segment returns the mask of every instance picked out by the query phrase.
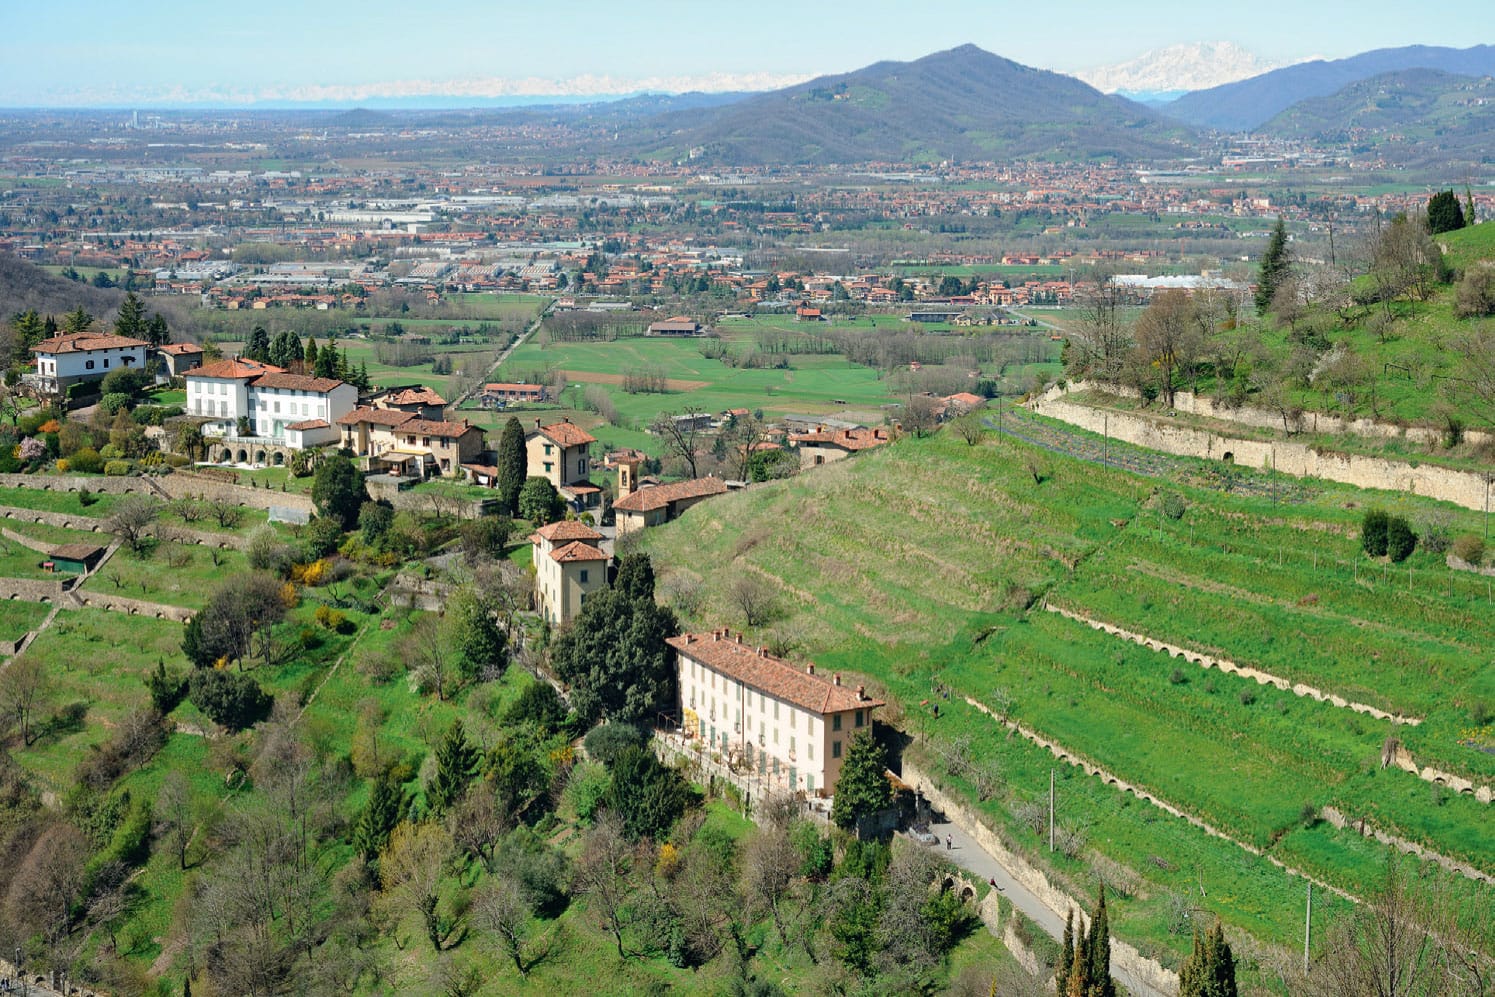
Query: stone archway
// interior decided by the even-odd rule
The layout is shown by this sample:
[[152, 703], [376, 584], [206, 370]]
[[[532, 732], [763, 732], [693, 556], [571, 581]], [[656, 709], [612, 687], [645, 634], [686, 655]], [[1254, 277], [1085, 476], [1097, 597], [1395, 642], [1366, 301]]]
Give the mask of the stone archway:
[[236, 458], [236, 463], [244, 464], [248, 463], [248, 453], [242, 448], [237, 451]]
[[267, 463], [265, 450], [261, 449], [255, 451], [253, 462], [255, 466], [262, 466]]
[[283, 451], [277, 449], [272, 456], [272, 464], [277, 467], [284, 466], [285, 462], [285, 455]]

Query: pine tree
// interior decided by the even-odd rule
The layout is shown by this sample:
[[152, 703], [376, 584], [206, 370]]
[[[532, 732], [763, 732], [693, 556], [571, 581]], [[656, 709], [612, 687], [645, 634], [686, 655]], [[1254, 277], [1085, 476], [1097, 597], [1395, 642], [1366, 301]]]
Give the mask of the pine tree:
[[66, 314], [63, 320], [65, 332], [72, 333], [87, 331], [93, 325], [94, 317], [81, 306]]
[[317, 344], [314, 337], [308, 337], [305, 348], [303, 352], [303, 360], [307, 373], [315, 374], [315, 370], [319, 359], [319, 352]]
[[524, 432], [518, 419], [511, 416], [507, 421], [502, 432], [497, 453], [497, 489], [500, 493], [500, 503], [505, 514], [512, 516], [518, 513], [518, 498], [527, 476], [527, 456]]
[[1277, 289], [1289, 275], [1291, 268], [1291, 260], [1287, 245], [1285, 226], [1283, 219], [1279, 216], [1266, 250], [1261, 258], [1255, 300], [1258, 313], [1265, 313], [1270, 306]]
[[1464, 213], [1466, 227], [1477, 224], [1477, 216], [1471, 188], [1466, 183], [1466, 193]]
[[354, 833], [353, 844], [366, 861], [372, 861], [377, 856], [387, 842], [391, 832], [405, 817], [409, 807], [409, 800], [403, 789], [387, 773], [373, 781], [368, 799], [360, 814]]
[[354, 383], [362, 391], [371, 391], [371, 382], [368, 374], [366, 360], [360, 362], [358, 373]]
[[115, 322], [115, 331], [117, 335], [137, 339], [143, 339], [149, 334], [143, 302], [131, 291], [120, 306]]
[[462, 722], [455, 719], [436, 751], [436, 772], [427, 791], [428, 802], [435, 813], [444, 813], [459, 801], [477, 770], [480, 754], [467, 740]]
[[170, 334], [166, 319], [158, 313], [152, 316], [146, 325], [146, 338], [153, 346], [161, 346], [170, 343]]
[[837, 826], [847, 830], [857, 830], [862, 818], [874, 815], [887, 805], [891, 797], [891, 787], [885, 775], [886, 759], [882, 748], [865, 730], [853, 736], [839, 775], [833, 800], [832, 819]]

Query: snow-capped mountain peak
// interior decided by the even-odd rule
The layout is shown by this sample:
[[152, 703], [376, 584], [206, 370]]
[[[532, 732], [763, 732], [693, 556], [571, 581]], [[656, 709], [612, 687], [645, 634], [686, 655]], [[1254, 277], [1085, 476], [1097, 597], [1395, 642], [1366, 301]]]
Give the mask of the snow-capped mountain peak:
[[1279, 68], [1282, 64], [1263, 60], [1233, 42], [1222, 41], [1174, 45], [1151, 51], [1122, 63], [1080, 71], [1074, 75], [1102, 92], [1145, 93], [1173, 93], [1204, 89], [1248, 78]]

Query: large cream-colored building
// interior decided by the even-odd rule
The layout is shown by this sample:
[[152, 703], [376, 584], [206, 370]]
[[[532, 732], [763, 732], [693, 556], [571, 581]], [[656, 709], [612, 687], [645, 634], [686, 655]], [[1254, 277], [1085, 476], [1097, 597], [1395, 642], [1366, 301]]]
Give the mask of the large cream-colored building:
[[676, 651], [683, 728], [688, 736], [698, 737], [712, 749], [749, 766], [761, 777], [792, 792], [823, 796], [832, 796], [851, 737], [872, 726], [872, 711], [885, 703], [868, 695], [862, 686], [843, 685], [839, 674], [818, 674], [814, 665], [794, 666], [724, 629], [702, 634], [687, 633], [667, 640]]
[[547, 478], [576, 510], [595, 508], [601, 502], [601, 490], [591, 482], [588, 476], [591, 470], [590, 447], [597, 439], [568, 420], [542, 427], [537, 418], [534, 428], [526, 434], [527, 476]]
[[532, 558], [536, 574], [536, 607], [541, 616], [555, 627], [568, 622], [578, 614], [587, 597], [607, 585], [609, 556], [599, 548], [604, 536], [579, 521], [563, 520], [542, 527], [529, 537], [534, 546]]

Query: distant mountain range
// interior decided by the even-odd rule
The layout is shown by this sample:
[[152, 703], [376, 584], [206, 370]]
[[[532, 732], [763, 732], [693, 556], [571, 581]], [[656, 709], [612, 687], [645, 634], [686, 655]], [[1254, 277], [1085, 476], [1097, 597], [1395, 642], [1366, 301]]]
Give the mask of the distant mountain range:
[[1074, 76], [1099, 90], [1146, 102], [1176, 98], [1188, 92], [1210, 88], [1257, 76], [1278, 68], [1283, 64], [1260, 59], [1253, 53], [1232, 42], [1222, 41], [1172, 45], [1121, 63], [1078, 72]]
[[723, 107], [666, 114], [646, 122], [648, 134], [635, 136], [641, 155], [686, 156], [727, 165], [898, 162], [1016, 158], [1090, 160], [1166, 159], [1190, 154], [1190, 133], [1138, 104], [1103, 94], [1075, 78], [1018, 64], [969, 45], [906, 63], [883, 62], [849, 73], [818, 78], [800, 85], [749, 97]]
[[1308, 62], [1282, 68], [1248, 79], [1190, 93], [1160, 108], [1165, 115], [1195, 127], [1231, 131], [1252, 131], [1302, 100], [1333, 95], [1352, 84], [1380, 74], [1416, 69], [1429, 69], [1457, 75], [1478, 77], [1495, 74], [1495, 46], [1481, 45], [1466, 49], [1420, 46], [1376, 50], [1341, 60]]
[[1488, 160], [1495, 135], [1495, 78], [1456, 75], [1429, 69], [1414, 69], [1374, 76], [1354, 83], [1332, 95], [1300, 101], [1259, 128], [1260, 133], [1350, 146], [1359, 153], [1374, 153], [1404, 166], [1439, 164], [1450, 170], [1461, 164], [1469, 168]]

